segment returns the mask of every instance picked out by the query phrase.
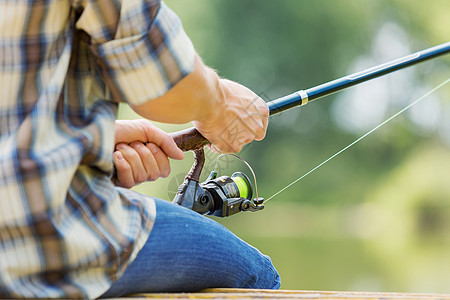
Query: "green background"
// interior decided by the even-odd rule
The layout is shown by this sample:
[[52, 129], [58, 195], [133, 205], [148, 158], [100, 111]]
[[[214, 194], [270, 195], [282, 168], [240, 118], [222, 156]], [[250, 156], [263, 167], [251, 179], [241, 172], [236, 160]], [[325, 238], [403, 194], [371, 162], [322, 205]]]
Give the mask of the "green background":
[[[243, 213], [219, 221], [238, 235], [270, 256], [281, 275], [283, 289], [376, 291], [450, 293], [450, 82], [414, 107], [267, 203], [263, 212]], [[448, 41], [450, 36], [450, 2], [446, 0], [378, 0], [276, 0], [172, 0], [166, 2], [180, 17], [198, 52], [207, 64], [218, 70], [219, 74], [248, 86], [267, 101], [303, 89]], [[360, 85], [310, 104], [301, 109], [292, 110], [271, 118], [266, 139], [246, 146], [240, 154], [250, 163], [256, 172], [260, 194], [267, 198], [393, 114], [418, 98], [449, 77], [450, 56], [439, 58]], [[136, 187], [139, 192], [170, 200], [192, 162], [192, 156], [188, 154], [184, 162], [173, 161], [171, 177]], [[238, 170], [251, 174], [241, 162], [226, 157], [218, 163], [220, 174], [229, 175]], [[217, 155], [208, 151], [204, 177], [213, 168]], [[136, 118], [127, 106], [120, 106], [120, 118]], [[192, 125], [178, 126], [159, 124], [164, 130], [173, 131]]]

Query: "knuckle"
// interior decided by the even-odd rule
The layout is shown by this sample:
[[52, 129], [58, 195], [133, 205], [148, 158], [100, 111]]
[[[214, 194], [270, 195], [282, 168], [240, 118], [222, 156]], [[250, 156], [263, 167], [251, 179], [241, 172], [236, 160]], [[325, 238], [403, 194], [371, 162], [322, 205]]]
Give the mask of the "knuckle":
[[261, 128], [257, 130], [256, 135], [257, 136], [255, 136], [257, 140], [260, 140], [264, 138], [265, 136], [266, 130], [263, 128]]
[[141, 145], [142, 145], [142, 143], [138, 141], [135, 141], [129, 144], [132, 148], [136, 149], [137, 148]]
[[156, 181], [161, 175], [159, 171], [154, 170], [154, 172], [153, 170], [149, 177], [149, 181]]
[[145, 154], [148, 150], [147, 149], [144, 145], [143, 143], [139, 142], [134, 142], [130, 144], [131, 148], [137, 153], [135, 154], [141, 155]]
[[123, 143], [119, 143], [115, 145], [115, 150], [119, 151], [124, 149], [127, 148], [127, 144]]
[[255, 135], [251, 134], [253, 135], [247, 135], [245, 136], [240, 138], [238, 142], [239, 142], [239, 145], [244, 145], [250, 143], [252, 140], [253, 142], [253, 136]]
[[138, 156], [138, 153], [133, 148], [129, 147], [118, 150], [123, 154], [123, 156], [126, 158], [130, 158], [132, 159]]
[[136, 183], [140, 183], [145, 182], [147, 178], [146, 174], [140, 173], [138, 174], [137, 174], [135, 179]]
[[151, 153], [155, 155], [156, 154], [158, 153], [160, 149], [159, 148], [159, 147], [152, 143], [148, 143], [147, 146], [147, 147], [151, 152]]
[[131, 170], [131, 166], [125, 161], [122, 161], [117, 164], [116, 163], [116, 168], [118, 172], [129, 172]]
[[170, 175], [171, 169], [172, 168], [168, 167], [166, 168], [162, 171], [161, 172], [161, 176], [162, 178], [166, 178]]

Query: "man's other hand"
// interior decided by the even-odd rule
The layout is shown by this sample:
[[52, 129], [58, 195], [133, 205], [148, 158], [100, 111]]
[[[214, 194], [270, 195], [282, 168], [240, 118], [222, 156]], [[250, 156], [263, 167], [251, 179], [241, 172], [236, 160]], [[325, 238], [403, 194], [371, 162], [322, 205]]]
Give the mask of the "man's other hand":
[[266, 103], [261, 98], [248, 88], [235, 82], [225, 79], [219, 79], [218, 90], [216, 100], [216, 104], [211, 112], [206, 115], [202, 120], [194, 121], [194, 125], [204, 137], [208, 139], [211, 143], [210, 147], [212, 151], [223, 153], [232, 153], [239, 152], [245, 144], [249, 143], [255, 140], [259, 141], [264, 139], [268, 124], [269, 109]]
[[113, 154], [113, 161], [117, 172], [112, 181], [118, 186], [129, 188], [146, 181], [153, 181], [161, 177], [167, 177], [170, 173], [170, 165], [169, 158], [180, 160], [184, 158], [183, 152], [178, 148], [173, 140], [167, 133], [156, 127], [148, 120], [143, 119], [141, 120], [120, 120], [116, 121], [115, 145], [115, 151]]

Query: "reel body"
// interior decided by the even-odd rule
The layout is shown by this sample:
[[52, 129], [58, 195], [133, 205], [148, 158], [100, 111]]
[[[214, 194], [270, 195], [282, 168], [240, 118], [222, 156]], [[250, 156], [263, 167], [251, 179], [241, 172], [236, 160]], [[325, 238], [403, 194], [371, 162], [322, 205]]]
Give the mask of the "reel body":
[[214, 170], [204, 182], [199, 183], [199, 178], [204, 162], [204, 157], [203, 148], [194, 150], [194, 164], [184, 180], [172, 202], [190, 209], [205, 215], [211, 215], [219, 217], [227, 217], [242, 211], [258, 211], [264, 209], [263, 198], [258, 198], [252, 199], [253, 194], [253, 190], [251, 182], [245, 174], [241, 172], [235, 172], [231, 177], [227, 176], [223, 176], [217, 177], [217, 174]]

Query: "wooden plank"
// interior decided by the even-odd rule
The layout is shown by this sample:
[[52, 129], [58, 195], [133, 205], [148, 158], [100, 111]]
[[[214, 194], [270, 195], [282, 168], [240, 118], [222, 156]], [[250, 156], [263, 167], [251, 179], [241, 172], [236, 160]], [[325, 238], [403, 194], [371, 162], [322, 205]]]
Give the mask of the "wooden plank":
[[365, 300], [406, 299], [404, 300], [413, 299], [450, 300], [450, 295], [444, 294], [423, 294], [401, 293], [356, 292], [324, 291], [285, 290], [266, 290], [244, 289], [232, 289], [219, 288], [215, 289], [209, 289], [194, 293], [146, 293], [133, 295], [120, 299], [217, 299], [281, 299], [325, 299], [329, 300], [334, 299], [340, 300], [347, 299], [356, 300], [360, 299]]

